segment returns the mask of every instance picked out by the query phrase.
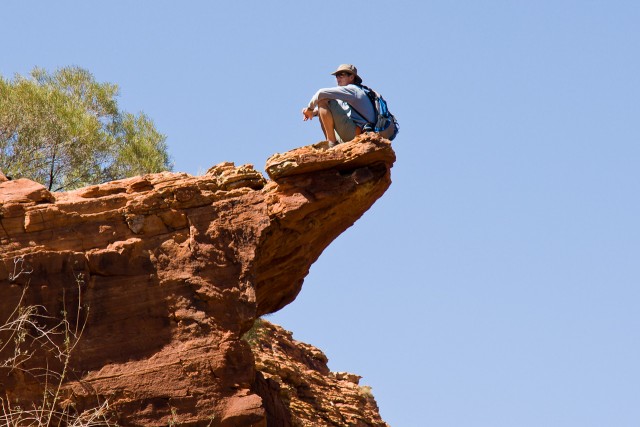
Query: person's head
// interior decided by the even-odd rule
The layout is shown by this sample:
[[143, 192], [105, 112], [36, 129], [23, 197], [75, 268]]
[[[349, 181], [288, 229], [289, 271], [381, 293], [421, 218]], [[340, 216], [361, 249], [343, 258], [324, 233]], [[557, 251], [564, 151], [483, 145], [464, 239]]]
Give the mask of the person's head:
[[357, 69], [354, 65], [348, 64], [343, 64], [338, 67], [338, 69], [331, 74], [335, 76], [339, 86], [345, 86], [349, 84], [361, 84], [363, 79], [359, 77], [357, 73]]

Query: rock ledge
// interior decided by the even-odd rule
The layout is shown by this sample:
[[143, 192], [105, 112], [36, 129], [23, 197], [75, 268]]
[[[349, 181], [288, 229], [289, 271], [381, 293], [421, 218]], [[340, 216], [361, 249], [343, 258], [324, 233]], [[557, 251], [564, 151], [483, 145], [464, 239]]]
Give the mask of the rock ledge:
[[[51, 193], [42, 186], [26, 179], [0, 180], [0, 317], [13, 318], [16, 305], [37, 306], [45, 329], [51, 330], [61, 319], [68, 323], [73, 347], [58, 400], [77, 413], [107, 400], [112, 415], [121, 425], [162, 426], [178, 423], [185, 426], [261, 426], [281, 424], [267, 409], [283, 400], [263, 387], [267, 379], [255, 369], [254, 353], [242, 338], [259, 316], [278, 310], [295, 299], [310, 268], [330, 242], [350, 226], [387, 190], [395, 155], [388, 140], [366, 133], [352, 142], [327, 150], [320, 145], [305, 147], [272, 156], [267, 163], [268, 181], [249, 165], [218, 164], [202, 176], [166, 172], [110, 182], [65, 193]], [[35, 351], [30, 358], [18, 358], [12, 366], [0, 367], [0, 386], [4, 399], [25, 408], [42, 399], [44, 388], [56, 383], [51, 375], [62, 372], [64, 359], [55, 350], [65, 349], [65, 335], [53, 335], [47, 344], [32, 330], [18, 346], [28, 352], [43, 345], [47, 351]], [[16, 355], [11, 345], [0, 348], [0, 363]], [[0, 342], [10, 342], [14, 336], [0, 330]], [[345, 376], [339, 380], [353, 383], [355, 377]]]

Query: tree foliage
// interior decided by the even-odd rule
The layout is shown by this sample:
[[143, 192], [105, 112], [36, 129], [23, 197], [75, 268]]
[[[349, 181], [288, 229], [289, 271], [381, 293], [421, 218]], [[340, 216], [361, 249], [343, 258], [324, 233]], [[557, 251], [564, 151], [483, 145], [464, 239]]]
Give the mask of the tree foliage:
[[28, 178], [41, 183], [53, 191], [67, 190], [141, 174], [170, 170], [172, 166], [167, 152], [166, 137], [157, 131], [152, 121], [143, 112], [136, 115], [119, 111], [116, 100], [119, 88], [114, 84], [97, 82], [91, 73], [84, 69], [76, 67], [65, 67], [52, 74], [36, 67], [27, 78], [17, 74], [13, 80], [7, 80], [0, 76], [0, 169], [7, 175], [17, 178]]

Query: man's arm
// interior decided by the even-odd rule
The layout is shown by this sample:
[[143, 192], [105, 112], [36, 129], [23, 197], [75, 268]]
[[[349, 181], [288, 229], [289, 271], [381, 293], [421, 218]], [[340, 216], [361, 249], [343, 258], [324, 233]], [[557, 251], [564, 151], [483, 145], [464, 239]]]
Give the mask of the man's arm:
[[313, 119], [314, 116], [317, 115], [317, 112], [313, 109], [309, 107], [306, 107], [302, 109], [303, 119], [305, 121]]
[[302, 112], [304, 121], [311, 120], [313, 117], [318, 115], [317, 108], [319, 100], [324, 99], [340, 99], [349, 102], [349, 100], [356, 98], [354, 89], [347, 86], [336, 86], [338, 87], [325, 88], [318, 90], [311, 99], [307, 107], [303, 108]]

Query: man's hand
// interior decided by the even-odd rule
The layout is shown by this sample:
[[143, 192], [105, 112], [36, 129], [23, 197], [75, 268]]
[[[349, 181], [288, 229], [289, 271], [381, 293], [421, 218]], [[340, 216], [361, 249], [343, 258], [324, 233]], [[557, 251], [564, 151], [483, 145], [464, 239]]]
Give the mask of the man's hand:
[[310, 107], [306, 107], [302, 109], [303, 119], [304, 121], [311, 120], [313, 119], [314, 115], [313, 109], [309, 108]]

